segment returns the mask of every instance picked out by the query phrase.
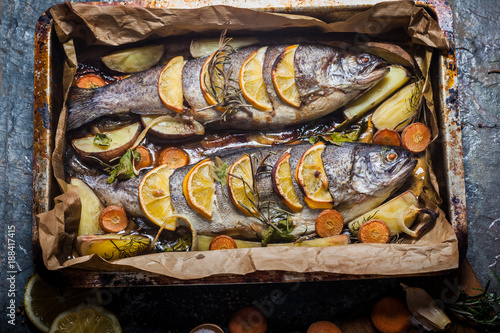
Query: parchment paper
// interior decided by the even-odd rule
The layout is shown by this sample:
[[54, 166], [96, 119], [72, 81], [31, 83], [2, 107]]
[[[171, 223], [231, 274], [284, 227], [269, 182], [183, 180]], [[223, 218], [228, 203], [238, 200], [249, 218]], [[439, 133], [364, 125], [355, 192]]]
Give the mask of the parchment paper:
[[[57, 196], [54, 210], [39, 215], [39, 236], [45, 265], [52, 271], [66, 267], [87, 269], [95, 271], [116, 270], [130, 270], [151, 272], [181, 279], [194, 279], [219, 274], [245, 274], [258, 271], [324, 272], [359, 275], [373, 274], [380, 275], [420, 274], [458, 268], [458, 245], [453, 229], [439, 208], [431, 207], [440, 212], [434, 228], [417, 240], [412, 240], [405, 244], [355, 244], [323, 248], [285, 247], [258, 248], [214, 251], [152, 254], [122, 259], [109, 262], [95, 255], [70, 259], [73, 243], [78, 227], [81, 206], [77, 189], [64, 181], [65, 128], [67, 111], [64, 107], [60, 114], [52, 162], [54, 173], [64, 195]], [[257, 35], [269, 32], [294, 34], [306, 32], [341, 40], [379, 41], [389, 36], [401, 43], [409, 45], [417, 44], [432, 48], [447, 49], [448, 42], [438, 25], [423, 8], [417, 7], [411, 2], [404, 1], [377, 4], [372, 8], [341, 22], [327, 23], [311, 17], [286, 14], [275, 14], [224, 6], [213, 6], [196, 9], [154, 9], [120, 6], [99, 6], [77, 3], [67, 3], [51, 8], [55, 29], [66, 54], [63, 80], [64, 94], [66, 98], [76, 69], [78, 55], [89, 48], [116, 46], [161, 38], [178, 37], [192, 38], [207, 35], [218, 36], [223, 29], [228, 26], [228, 35]]]

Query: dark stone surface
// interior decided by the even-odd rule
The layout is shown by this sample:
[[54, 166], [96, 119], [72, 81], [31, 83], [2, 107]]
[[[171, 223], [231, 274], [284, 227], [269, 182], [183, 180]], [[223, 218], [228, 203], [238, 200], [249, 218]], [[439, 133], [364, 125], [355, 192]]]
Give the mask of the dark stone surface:
[[[0, 178], [0, 231], [2, 240], [0, 282], [1, 311], [0, 332], [36, 332], [31, 325], [22, 323], [23, 317], [16, 315], [15, 326], [8, 325], [6, 315], [10, 299], [14, 300], [16, 309], [23, 304], [23, 293], [27, 280], [34, 272], [31, 254], [32, 195], [33, 49], [35, 22], [44, 10], [60, 2], [56, 0], [0, 0]], [[500, 235], [500, 208], [497, 197], [500, 181], [498, 169], [500, 158], [498, 125], [500, 121], [499, 98], [499, 74], [487, 72], [500, 69], [499, 57], [500, 39], [500, 8], [497, 0], [451, 1], [455, 19], [456, 45], [459, 73], [460, 107], [462, 117], [469, 231], [469, 245], [468, 258], [483, 286], [491, 279], [495, 290], [500, 290], [493, 273], [498, 272], [500, 257], [498, 243]], [[307, 324], [320, 319], [339, 318], [345, 311], [371, 300], [383, 292], [397, 286], [397, 280], [375, 280], [370, 281], [237, 286], [132, 288], [124, 289], [104, 289], [105, 305], [117, 314], [126, 332], [160, 332], [176, 326], [186, 331], [202, 322], [225, 323], [232, 312], [242, 305], [253, 303], [268, 309], [272, 306], [270, 321], [275, 327], [282, 327], [284, 331], [303, 331]], [[8, 248], [9, 226], [16, 227], [12, 238], [15, 242], [15, 264], [9, 268]], [[15, 281], [14, 296], [9, 295], [10, 281]], [[16, 279], [7, 280], [12, 273]]]

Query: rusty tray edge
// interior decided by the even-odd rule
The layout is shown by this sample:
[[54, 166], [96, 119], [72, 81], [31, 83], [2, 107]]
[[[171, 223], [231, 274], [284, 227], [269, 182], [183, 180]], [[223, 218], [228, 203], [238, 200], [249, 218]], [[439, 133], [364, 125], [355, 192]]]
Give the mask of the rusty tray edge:
[[[48, 9], [37, 21], [35, 31], [34, 102], [33, 193], [33, 256], [37, 270], [42, 274], [50, 275], [64, 285], [69, 286], [101, 287], [108, 286], [179, 285], [283, 282], [367, 279], [415, 276], [411, 275], [384, 276], [378, 275], [347, 275], [327, 273], [297, 273], [274, 271], [260, 271], [245, 275], [222, 275], [196, 280], [182, 280], [160, 275], [141, 272], [94, 272], [75, 269], [65, 269], [55, 272], [49, 272], [43, 265], [38, 235], [38, 224], [36, 216], [51, 209], [56, 188], [50, 164], [53, 144], [53, 134], [55, 130], [54, 107], [51, 98], [54, 92], [50, 80], [52, 72], [52, 40], [49, 35], [53, 33], [52, 21]], [[451, 47], [448, 52], [441, 52], [439, 60], [439, 106], [442, 112], [438, 114], [445, 153], [444, 157], [445, 167], [449, 172], [445, 174], [446, 192], [449, 201], [448, 218], [455, 231], [459, 243], [460, 259], [465, 258], [468, 240], [462, 143], [460, 115], [458, 107], [457, 73], [453, 27], [453, 19], [451, 9], [444, 0], [424, 0], [416, 3], [429, 9], [434, 13], [444, 33], [450, 42]], [[263, 11], [300, 13], [318, 9], [317, 7], [305, 6], [294, 7], [286, 6], [273, 6], [254, 8], [258, 1], [244, 7]], [[347, 5], [331, 4], [325, 7], [335, 9], [358, 11], [367, 9], [379, 1], [367, 1], [359, 0], [359, 4], [351, 2]], [[103, 5], [123, 4], [135, 6], [154, 7], [159, 5], [157, 1], [131, 1], [127, 2], [103, 3], [98, 2], [92, 3]], [[448, 271], [418, 274], [419, 276], [444, 274]]]

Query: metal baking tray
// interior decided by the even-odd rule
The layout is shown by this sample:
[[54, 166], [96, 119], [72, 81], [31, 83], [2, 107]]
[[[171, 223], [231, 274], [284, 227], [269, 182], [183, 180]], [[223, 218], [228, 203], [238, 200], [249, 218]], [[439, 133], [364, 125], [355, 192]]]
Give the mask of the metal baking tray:
[[[460, 258], [464, 258], [467, 250], [467, 229], [464, 174], [460, 118], [458, 107], [457, 75], [452, 12], [445, 0], [426, 0], [416, 2], [436, 18], [451, 46], [450, 51], [439, 51], [439, 55], [433, 69], [436, 111], [439, 121], [440, 133], [437, 146], [437, 152], [433, 161], [441, 188], [441, 195], [444, 201], [441, 207], [447, 214], [447, 218], [453, 227], [458, 240]], [[34, 260], [38, 271], [47, 273], [42, 261], [38, 233], [38, 226], [35, 216], [54, 208], [54, 199], [59, 190], [52, 173], [51, 160], [59, 113], [62, 107], [63, 96], [61, 92], [63, 51], [57, 39], [48, 9], [37, 21], [35, 32], [34, 99], [33, 191], [33, 242]], [[70, 269], [64, 269], [54, 273], [61, 285], [90, 287], [97, 286], [182, 285], [202, 284], [313, 281], [370, 278], [380, 277], [372, 275], [355, 276], [325, 273], [294, 273], [278, 271], [260, 271], [245, 275], [222, 275], [193, 280], [181, 280], [165, 276], [139, 272], [99, 272]], [[105, 3], [97, 2], [92, 4], [101, 6], [123, 4], [127, 5], [160, 8], [194, 8], [203, 6], [220, 4], [271, 12], [294, 13], [312, 16], [328, 22], [344, 20], [353, 15], [369, 8], [379, 1], [365, 0], [305, 0], [257, 0], [253, 1], [231, 0], [194, 0], [138, 1]]]

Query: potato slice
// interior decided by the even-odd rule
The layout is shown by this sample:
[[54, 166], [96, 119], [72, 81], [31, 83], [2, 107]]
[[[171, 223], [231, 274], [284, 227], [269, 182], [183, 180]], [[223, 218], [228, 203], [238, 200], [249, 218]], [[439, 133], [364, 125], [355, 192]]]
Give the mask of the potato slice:
[[345, 106], [344, 110], [344, 114], [347, 119], [352, 119], [361, 116], [368, 111], [379, 104], [395, 91], [408, 81], [411, 75], [405, 68], [397, 65], [389, 66], [390, 71], [384, 78], [357, 99]]
[[89, 136], [73, 140], [72, 145], [77, 153], [85, 160], [89, 162], [93, 161], [91, 157], [95, 157], [106, 163], [108, 163], [115, 158], [122, 156], [128, 148], [130, 148], [140, 133], [141, 128], [141, 124], [137, 122], [119, 129], [110, 131], [106, 131], [99, 134], [104, 135], [110, 140], [108, 146], [98, 145], [94, 142], [95, 136]]
[[101, 57], [102, 62], [111, 70], [123, 73], [134, 73], [146, 70], [157, 64], [161, 59], [164, 53], [165, 49], [164, 45], [149, 45], [147, 46], [137, 47], [113, 52], [105, 56]]
[[198, 135], [202, 135], [205, 133], [203, 125], [198, 122], [194, 120], [190, 120], [184, 119], [179, 116], [171, 116], [173, 117], [152, 115], [150, 116], [142, 116], [141, 120], [144, 126], [147, 127], [147, 125], [158, 117], [164, 117], [166, 120], [160, 122], [149, 129], [149, 133], [160, 138], [165, 139], [178, 139]]
[[408, 125], [416, 114], [421, 94], [421, 85], [419, 81], [405, 86], [398, 91], [393, 95], [382, 103], [375, 111], [372, 116], [372, 121], [375, 127], [379, 130], [388, 128], [400, 132]]
[[[219, 48], [219, 38], [208, 38], [204, 39], [192, 40], [190, 47], [190, 53], [193, 58], [197, 58], [211, 55], [215, 51]], [[253, 45], [260, 43], [258, 39], [253, 37], [242, 37], [240, 38], [232, 38], [229, 45], [235, 49]]]
[[79, 236], [76, 240], [76, 251], [82, 256], [96, 254], [107, 260], [111, 260], [129, 257], [138, 255], [149, 249], [151, 239], [145, 236], [135, 235], [107, 234], [105, 235], [97, 235]]
[[77, 178], [71, 178], [70, 184], [75, 186], [78, 188], [81, 204], [81, 215], [79, 227], [78, 232], [78, 236], [84, 235], [97, 234], [101, 234], [105, 232], [102, 229], [99, 224], [99, 216], [101, 212], [105, 207], [97, 196], [91, 188], [83, 181]]
[[345, 245], [349, 244], [349, 237], [347, 234], [338, 235], [321, 238], [317, 238], [294, 243], [272, 243], [267, 245], [271, 247], [280, 246], [296, 246], [301, 247], [299, 246], [312, 247], [321, 247], [336, 246]]

